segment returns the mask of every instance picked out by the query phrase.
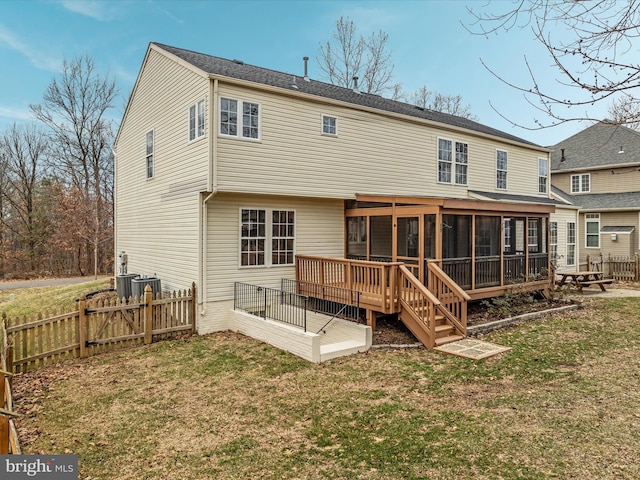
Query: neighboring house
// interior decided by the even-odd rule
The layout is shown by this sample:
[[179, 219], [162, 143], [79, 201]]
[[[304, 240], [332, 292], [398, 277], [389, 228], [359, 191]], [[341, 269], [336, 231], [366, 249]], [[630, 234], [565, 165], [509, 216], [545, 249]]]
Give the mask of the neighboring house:
[[[198, 332], [203, 333], [234, 328], [234, 281], [279, 288], [282, 277], [316, 283], [341, 283], [363, 291], [362, 303], [372, 324], [377, 313], [399, 312], [403, 299], [379, 299], [394, 289], [400, 261], [416, 276], [403, 274], [402, 289], [423, 281], [445, 303], [445, 288], [461, 291], [440, 273], [444, 270], [466, 293], [457, 293], [459, 299], [492, 297], [513, 289], [546, 290], [549, 286], [549, 216], [560, 202], [550, 197], [549, 150], [517, 137], [476, 122], [317, 81], [303, 75], [278, 72], [152, 42], [147, 52], [116, 139], [116, 252], [127, 251], [130, 272], [158, 275], [166, 289], [185, 288], [195, 281], [198, 288]], [[433, 305], [432, 295], [419, 286], [414, 290]], [[460, 308], [451, 319], [467, 316]]]
[[[600, 254], [618, 256], [631, 257], [640, 251], [640, 238], [638, 234], [640, 226], [640, 133], [625, 127], [602, 120], [552, 147], [551, 162], [551, 179], [554, 195], [578, 208], [578, 220], [568, 220], [576, 223], [575, 236], [559, 235], [560, 243], [577, 245], [578, 255], [573, 264], [565, 261], [567, 267], [586, 267], [587, 255], [598, 259]], [[555, 221], [559, 211], [550, 219]]]

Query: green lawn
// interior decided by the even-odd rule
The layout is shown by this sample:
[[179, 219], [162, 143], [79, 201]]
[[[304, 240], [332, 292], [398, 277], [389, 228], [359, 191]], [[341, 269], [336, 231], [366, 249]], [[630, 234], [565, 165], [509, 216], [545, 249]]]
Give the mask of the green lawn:
[[81, 479], [365, 479], [639, 479], [640, 406], [640, 298], [598, 300], [586, 308], [493, 333], [483, 339], [514, 348], [509, 352], [481, 361], [474, 361], [425, 350], [374, 351], [315, 365], [239, 334], [224, 333], [166, 342], [115, 352], [15, 377], [18, 409], [22, 414], [19, 425], [26, 453], [78, 453]]

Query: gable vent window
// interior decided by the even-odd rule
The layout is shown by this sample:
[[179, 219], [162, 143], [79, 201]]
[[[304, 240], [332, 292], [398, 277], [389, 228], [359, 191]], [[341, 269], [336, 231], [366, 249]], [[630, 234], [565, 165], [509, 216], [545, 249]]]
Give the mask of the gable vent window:
[[326, 135], [330, 135], [335, 136], [337, 135], [337, 118], [332, 116], [322, 115], [322, 133]]
[[202, 100], [189, 107], [189, 141], [193, 141], [205, 137], [205, 101]]
[[256, 103], [248, 102], [240, 100], [225, 98], [220, 98], [220, 120], [219, 131], [220, 135], [233, 137], [260, 140], [260, 105]]

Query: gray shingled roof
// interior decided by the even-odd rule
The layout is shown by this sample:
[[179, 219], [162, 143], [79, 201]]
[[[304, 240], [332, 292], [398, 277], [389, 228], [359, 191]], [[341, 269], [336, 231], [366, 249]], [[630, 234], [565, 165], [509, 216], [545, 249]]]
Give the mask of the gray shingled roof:
[[[551, 171], [559, 171], [596, 168], [606, 166], [614, 166], [624, 164], [640, 164], [640, 133], [623, 126], [604, 121], [595, 124], [568, 138], [552, 147], [551, 162]], [[564, 161], [562, 161], [562, 149], [564, 149]], [[622, 149], [625, 153], [618, 153]]]
[[603, 226], [600, 230], [601, 233], [631, 233], [634, 231], [635, 227], [633, 226]]
[[618, 210], [622, 209], [635, 210], [640, 210], [640, 191], [636, 192], [607, 193], [597, 194], [588, 194], [570, 195], [553, 186], [554, 191], [560, 192], [563, 198], [570, 200], [573, 205], [577, 205], [584, 210], [609, 210], [613, 209]]
[[493, 192], [476, 191], [470, 190], [469, 193], [479, 195], [493, 200], [509, 202], [528, 203], [532, 203], [563, 206], [564, 203], [551, 198], [547, 198], [512, 194], [508, 194]]
[[303, 77], [246, 64], [235, 60], [230, 60], [165, 45], [153, 42], [156, 46], [180, 58], [208, 74], [219, 75], [313, 95], [320, 97], [347, 102], [352, 104], [410, 116], [466, 129], [504, 139], [538, 147], [538, 145], [518, 137], [473, 121], [460, 117], [417, 107], [412, 105], [392, 100], [376, 95], [355, 92], [351, 89], [341, 87], [314, 80], [305, 81]]

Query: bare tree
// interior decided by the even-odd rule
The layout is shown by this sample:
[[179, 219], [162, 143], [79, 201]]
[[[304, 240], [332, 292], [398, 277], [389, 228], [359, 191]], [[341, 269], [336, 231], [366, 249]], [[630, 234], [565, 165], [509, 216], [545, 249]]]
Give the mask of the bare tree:
[[[491, 14], [485, 3], [481, 8], [467, 7], [474, 20], [467, 28], [472, 33], [487, 36], [491, 34], [501, 34], [515, 28], [529, 27], [537, 40], [546, 50], [558, 75], [557, 82], [566, 89], [558, 95], [542, 84], [542, 80], [549, 73], [534, 71], [525, 54], [524, 62], [530, 77], [530, 85], [517, 85], [507, 80], [504, 75], [494, 71], [483, 62], [486, 68], [508, 85], [524, 93], [529, 102], [551, 120], [535, 120], [535, 127], [517, 125], [526, 128], [539, 129], [573, 120], [592, 120], [588, 114], [589, 107], [600, 102], [621, 102], [627, 105], [616, 119], [621, 124], [632, 124], [638, 121], [637, 92], [640, 85], [640, 65], [637, 60], [638, 40], [640, 33], [640, 0], [621, 1], [613, 0], [575, 1], [557, 0], [519, 0], [505, 11]], [[567, 107], [581, 107], [585, 109], [585, 114], [575, 115], [575, 108], [569, 115]], [[570, 38], [562, 37], [567, 31]]]
[[430, 108], [436, 111], [442, 112], [476, 121], [477, 121], [477, 117], [471, 112], [471, 105], [463, 103], [463, 98], [459, 95], [445, 95], [438, 93], [436, 93]]
[[14, 125], [11, 129], [3, 134], [0, 140], [0, 155], [3, 173], [2, 206], [6, 209], [3, 213], [2, 220], [3, 232], [9, 232], [15, 243], [22, 244], [15, 250], [23, 252], [27, 262], [26, 268], [30, 274], [37, 270], [40, 251], [46, 244], [46, 218], [40, 215], [37, 207], [38, 183], [41, 176], [47, 148], [47, 141], [44, 133], [33, 125]]
[[368, 38], [358, 35], [356, 25], [349, 17], [340, 17], [336, 23], [336, 31], [332, 33], [333, 40], [320, 45], [320, 54], [316, 59], [320, 68], [326, 75], [330, 83], [348, 88], [354, 88], [354, 76], [359, 78], [358, 88], [365, 93], [380, 94], [393, 88], [392, 79], [394, 66], [391, 62], [391, 53], [388, 47], [388, 34], [382, 31], [372, 33]]
[[336, 29], [332, 36], [334, 40], [320, 46], [320, 55], [316, 59], [321, 69], [326, 75], [330, 83], [348, 88], [355, 88], [354, 77], [359, 77], [358, 89], [366, 93], [377, 94], [389, 93], [390, 98], [397, 101], [407, 101], [422, 108], [427, 108], [473, 119], [469, 105], [463, 105], [461, 96], [448, 96], [430, 91], [426, 85], [409, 94], [404, 91], [401, 83], [393, 83], [393, 65], [390, 51], [387, 46], [389, 38], [387, 33], [381, 30], [373, 33], [367, 38], [358, 35], [356, 26], [352, 20], [341, 16], [336, 23]]
[[[82, 192], [84, 205], [82, 211], [78, 211], [77, 221], [91, 225], [91, 234], [80, 236], [77, 240], [86, 242], [87, 249], [92, 251], [94, 275], [97, 275], [101, 257], [112, 255], [111, 246], [113, 215], [112, 203], [113, 159], [110, 148], [114, 135], [115, 128], [108, 115], [119, 93], [114, 80], [96, 71], [95, 61], [87, 56], [63, 63], [62, 73], [59, 79], [54, 78], [44, 93], [43, 103], [30, 106], [32, 113], [47, 126], [50, 132], [52, 149], [52, 165], [60, 178], [76, 191]], [[92, 267], [78, 263], [78, 269], [81, 274]]]

